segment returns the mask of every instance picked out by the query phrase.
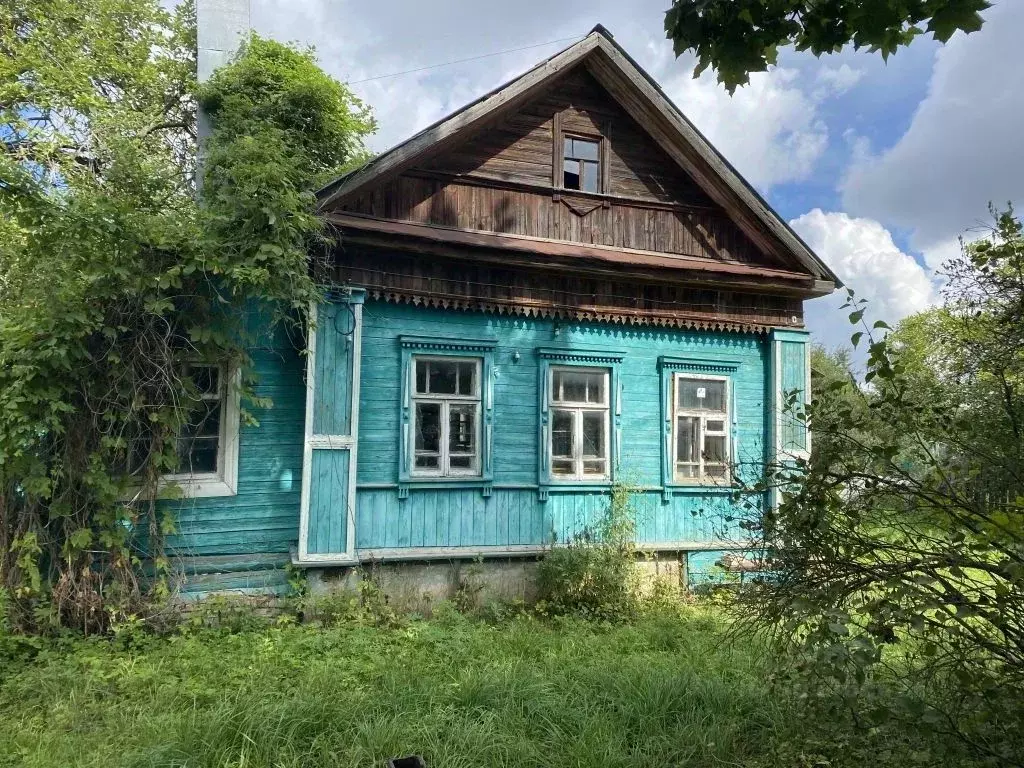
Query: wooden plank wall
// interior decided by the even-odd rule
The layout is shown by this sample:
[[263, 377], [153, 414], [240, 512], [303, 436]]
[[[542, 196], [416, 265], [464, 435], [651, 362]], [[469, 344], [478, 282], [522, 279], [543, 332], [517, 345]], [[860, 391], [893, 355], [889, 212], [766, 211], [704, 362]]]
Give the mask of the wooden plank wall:
[[272, 336], [264, 337], [251, 352], [257, 376], [255, 395], [273, 400], [272, 408], [248, 408], [258, 424], [241, 423], [237, 495], [225, 497], [191, 498], [160, 502], [176, 514], [177, 531], [166, 539], [166, 545], [173, 554], [191, 556], [278, 553], [286, 556], [298, 534], [305, 410], [304, 361], [295, 349], [303, 341], [290, 339], [281, 329]]
[[[552, 492], [547, 502], [539, 502], [535, 489], [497, 489], [487, 498], [476, 488], [413, 489], [407, 499], [399, 500], [393, 490], [376, 488], [359, 490], [356, 518], [357, 550], [433, 547], [451, 548], [540, 546], [566, 542], [579, 536], [588, 526], [592, 526], [609, 507], [608, 491]], [[739, 524], [747, 513], [731, 504], [728, 495], [677, 495], [665, 504], [659, 491], [642, 491], [634, 494], [632, 501], [637, 528], [636, 542], [647, 544], [688, 542], [694, 544], [725, 541], [738, 543], [750, 538]]]
[[[383, 218], [465, 229], [489, 231], [785, 268], [785, 264], [763, 254], [612, 98], [582, 66], [553, 83], [545, 95], [525, 106], [521, 111], [448, 152], [341, 205], [340, 210]], [[556, 112], [563, 130], [607, 136], [608, 189], [601, 196], [566, 192], [553, 193], [553, 148]]]
[[[549, 543], [553, 531], [559, 541], [577, 533], [607, 506], [608, 494], [585, 489], [553, 491], [547, 503], [538, 500], [539, 403], [537, 346], [594, 347], [625, 352], [622, 368], [622, 444], [620, 473], [630, 482], [650, 490], [638, 497], [641, 542], [719, 541], [725, 532], [740, 538], [738, 530], [719, 530], [729, 516], [738, 522], [743, 510], [733, 505], [726, 489], [690, 489], [674, 493], [667, 504], [661, 498], [661, 389], [658, 355], [677, 355], [712, 361], [724, 359], [740, 363], [733, 379], [736, 413], [733, 436], [736, 460], [751, 479], [763, 468], [769, 443], [769, 340], [753, 335], [612, 327], [596, 323], [561, 324], [546, 320], [451, 312], [368, 301], [364, 309], [364, 322], [356, 516], [356, 548], [493, 546]], [[401, 334], [498, 339], [494, 355], [494, 493], [489, 499], [470, 483], [452, 482], [448, 488], [422, 488], [411, 482], [408, 499], [398, 499], [398, 449], [401, 403], [401, 359], [398, 338]]]
[[361, 286], [380, 296], [409, 296], [438, 307], [489, 308], [511, 313], [534, 314], [552, 313], [569, 315], [576, 313], [628, 323], [637, 322], [695, 327], [723, 327], [729, 324], [800, 327], [803, 316], [803, 302], [797, 298], [696, 287], [678, 283], [645, 283], [637, 280], [623, 281], [570, 273], [505, 267], [460, 260], [428, 258], [414, 254], [349, 246], [336, 252], [335, 280]]
[[424, 165], [425, 169], [464, 174], [476, 174], [513, 181], [531, 182], [552, 186], [552, 165], [553, 117], [558, 112], [564, 131], [608, 137], [609, 193], [642, 201], [712, 206], [711, 200], [664, 152], [633, 118], [619, 105], [581, 64], [552, 83], [544, 95], [527, 105], [519, 112], [447, 154]]

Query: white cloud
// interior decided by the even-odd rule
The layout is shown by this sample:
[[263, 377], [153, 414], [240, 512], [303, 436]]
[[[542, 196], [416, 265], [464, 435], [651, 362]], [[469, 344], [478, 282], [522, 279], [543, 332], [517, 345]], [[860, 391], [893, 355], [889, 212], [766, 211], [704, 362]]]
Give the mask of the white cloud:
[[[846, 285], [869, 302], [868, 316], [894, 324], [907, 315], [924, 310], [936, 301], [936, 293], [928, 272], [909, 255], [901, 251], [894, 242], [890, 233], [877, 221], [864, 218], [853, 218], [843, 212], [826, 212], [816, 208], [789, 223], [812, 249], [824, 259]], [[818, 341], [831, 347], [848, 342], [852, 329], [847, 322], [847, 314], [838, 310], [845, 299], [845, 292], [841, 291], [837, 295], [815, 300], [807, 304], [808, 324]]]
[[[670, 44], [660, 32], [665, 7], [662, 0], [640, 0], [627, 4], [611, 0], [567, 0], [554, 4], [541, 0], [520, 0], [514, 5], [480, 7], [461, 0], [422, 3], [405, 0], [374, 4], [349, 0], [252, 0], [253, 23], [258, 32], [280, 39], [315, 44], [322, 66], [342, 81], [353, 81], [585, 33], [598, 21], [613, 31], [617, 40], [657, 78], [683, 110], [749, 180], [764, 191], [776, 184], [808, 179], [828, 145], [828, 130], [818, 114], [818, 100], [849, 86], [857, 71], [844, 64], [816, 81], [813, 73], [785, 67], [754, 75], [750, 86], [739, 89], [731, 99], [710, 71], [692, 80], [693, 57], [674, 58]], [[380, 128], [369, 144], [377, 151], [386, 149], [569, 44], [562, 43], [356, 85], [352, 88], [374, 108]]]
[[820, 87], [815, 93], [819, 99], [828, 96], [836, 96], [844, 94], [856, 85], [865, 74], [863, 70], [854, 68], [845, 62], [837, 67], [823, 65], [818, 72], [816, 79]]
[[927, 96], [919, 105], [905, 134], [890, 148], [877, 155], [860, 147], [842, 184], [843, 208], [856, 215], [867, 216], [911, 233], [912, 246], [925, 254], [930, 266], [949, 253], [957, 235], [988, 220], [987, 203], [1024, 200], [1024, 144], [1019, 136], [1024, 118], [1024, 66], [1020, 66], [1020, 33], [1024, 26], [1024, 2], [1002, 2], [985, 13], [986, 24], [980, 32], [967, 36], [959, 34], [937, 51]]
[[808, 179], [828, 145], [828, 129], [817, 113], [817, 103], [801, 86], [801, 73], [796, 69], [780, 68], [752, 75], [748, 86], [737, 89], [732, 97], [715, 80], [715, 75], [708, 70], [696, 79], [689, 76], [693, 61], [686, 61], [681, 70], [663, 81], [664, 89], [686, 115], [752, 184], [763, 190], [777, 184]]

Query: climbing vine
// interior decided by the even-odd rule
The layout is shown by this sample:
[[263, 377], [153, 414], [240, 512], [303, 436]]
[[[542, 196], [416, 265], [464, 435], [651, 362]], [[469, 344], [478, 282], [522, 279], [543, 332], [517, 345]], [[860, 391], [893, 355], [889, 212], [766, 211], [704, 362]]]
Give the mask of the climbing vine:
[[[254, 337], [245, 319], [258, 308], [262, 331], [279, 323], [301, 324], [303, 309], [319, 295], [309, 256], [321, 250], [324, 238], [312, 190], [323, 180], [364, 156], [363, 138], [375, 128], [372, 116], [353, 95], [319, 69], [312, 52], [253, 37], [236, 61], [196, 88], [194, 7], [187, 1], [168, 12], [154, 0], [31, 0], [0, 9], [0, 588], [9, 592], [11, 621], [25, 630], [56, 623], [101, 632], [119, 612], [138, 612], [161, 592], [162, 538], [175, 527], [156, 499], [176, 492], [159, 479], [180, 467], [176, 438], [198, 401], [197, 385], [186, 371], [194, 361], [225, 363], [240, 371], [243, 403], [270, 405], [254, 398], [247, 351]], [[204, 146], [201, 198], [196, 196], [196, 106], [204, 107], [213, 128]]]

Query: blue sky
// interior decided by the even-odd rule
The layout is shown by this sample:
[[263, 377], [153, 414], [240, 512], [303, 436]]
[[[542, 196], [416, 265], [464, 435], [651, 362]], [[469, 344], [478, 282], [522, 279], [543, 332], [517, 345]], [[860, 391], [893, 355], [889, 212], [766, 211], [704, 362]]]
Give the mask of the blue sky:
[[[251, 0], [253, 27], [262, 35], [316, 46], [322, 66], [342, 81], [352, 81], [584, 34], [599, 22], [657, 79], [675, 102], [849, 285], [871, 301], [871, 314], [892, 322], [941, 300], [941, 262], [959, 252], [958, 236], [977, 237], [990, 202], [1024, 201], [1024, 59], [1019, 50], [1024, 31], [1024, 1], [996, 0], [980, 33], [956, 36], [944, 47], [923, 36], [886, 62], [873, 55], [848, 51], [822, 59], [784, 50], [778, 65], [729, 97], [709, 73], [692, 79], [693, 58], [675, 58], [661, 28], [667, 0], [573, 0], [496, 3], [479, 0], [381, 0], [375, 4], [360, 0]], [[406, 75], [354, 84], [352, 89], [374, 108], [381, 128], [370, 144], [380, 152], [569, 44], [559, 43]], [[849, 335], [838, 296], [810, 302], [807, 321], [818, 341], [840, 345]]]

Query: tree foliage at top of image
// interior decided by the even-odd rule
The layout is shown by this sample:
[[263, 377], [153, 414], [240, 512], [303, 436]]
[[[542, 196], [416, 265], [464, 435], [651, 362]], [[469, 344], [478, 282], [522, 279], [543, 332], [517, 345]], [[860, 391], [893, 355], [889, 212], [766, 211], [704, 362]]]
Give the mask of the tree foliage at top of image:
[[[965, 247], [962, 256], [945, 265], [944, 305], [904, 320], [893, 332], [882, 322], [868, 323], [865, 303], [851, 296], [848, 306], [854, 345], [868, 352], [862, 381], [843, 373], [844, 359], [815, 355], [814, 397], [805, 415], [814, 435], [811, 459], [775, 465], [768, 482], [781, 492], [781, 504], [750, 526], [770, 558], [771, 576], [744, 593], [741, 604], [747, 618], [777, 634], [808, 676], [801, 684], [809, 705], [839, 691], [842, 704], [825, 715], [896, 734], [902, 728], [928, 728], [939, 737], [951, 737], [980, 765], [1024, 765], [1024, 744], [1018, 729], [1024, 715], [1024, 329], [1024, 235], [1019, 217], [1009, 210], [996, 212], [990, 235]], [[895, 687], [900, 696], [881, 696]]]
[[312, 190], [329, 174], [364, 156], [362, 140], [375, 126], [367, 111], [345, 87], [324, 75], [310, 52], [256, 38], [201, 91], [212, 117], [201, 204], [196, 200], [196, 47], [194, 6], [187, 0], [169, 11], [155, 0], [30, 0], [0, 4], [0, 588], [9, 590], [18, 624], [32, 627], [52, 621], [85, 629], [104, 628], [115, 610], [127, 610], [160, 581], [137, 582], [141, 556], [163, 567], [161, 536], [173, 530], [174, 521], [156, 508], [160, 476], [179, 468], [175, 437], [199, 397], [184, 369], [191, 360], [225, 363], [241, 371], [242, 395], [253, 395], [248, 350], [255, 339], [244, 318], [257, 303], [262, 311], [260, 333], [299, 320], [309, 301], [320, 297], [309, 263], [323, 237]]
[[931, 33], [936, 40], [945, 43], [958, 31], [968, 33], [980, 30], [984, 22], [981, 13], [992, 5], [988, 0], [674, 0], [665, 17], [665, 30], [677, 56], [691, 50], [698, 56], [695, 77], [710, 66], [716, 71], [718, 79], [732, 93], [737, 86], [748, 83], [750, 73], [764, 71], [776, 62], [779, 48], [792, 44], [800, 51], [809, 51], [817, 56], [838, 52], [847, 45], [879, 53], [886, 59], [900, 48], [908, 45], [920, 34]]

